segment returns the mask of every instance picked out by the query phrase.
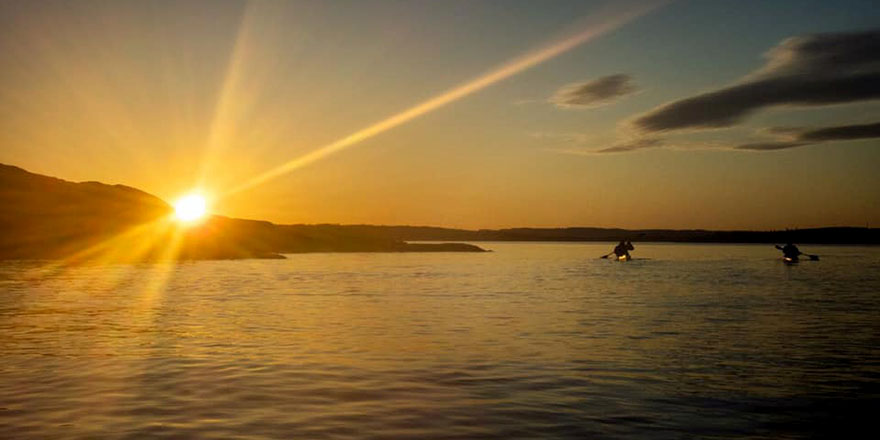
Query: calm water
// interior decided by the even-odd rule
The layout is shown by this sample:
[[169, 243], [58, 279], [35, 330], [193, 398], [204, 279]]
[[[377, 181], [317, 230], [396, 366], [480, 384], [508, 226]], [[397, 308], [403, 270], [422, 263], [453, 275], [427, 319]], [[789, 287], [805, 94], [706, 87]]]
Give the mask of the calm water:
[[612, 244], [484, 243], [490, 254], [292, 254], [287, 260], [196, 262], [173, 265], [88, 266], [55, 270], [22, 263], [0, 263], [0, 438], [302, 438], [762, 438], [811, 437], [846, 434], [858, 422], [875, 415], [880, 395], [880, 248], [802, 246], [803, 251], [822, 255], [822, 261], [785, 266], [771, 246], [636, 244], [635, 256], [650, 259], [621, 263], [598, 259]]

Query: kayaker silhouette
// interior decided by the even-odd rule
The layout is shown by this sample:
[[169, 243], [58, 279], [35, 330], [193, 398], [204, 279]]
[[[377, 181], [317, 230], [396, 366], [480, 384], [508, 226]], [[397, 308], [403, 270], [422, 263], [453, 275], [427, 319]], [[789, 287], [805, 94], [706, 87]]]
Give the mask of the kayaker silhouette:
[[618, 259], [622, 258], [628, 261], [632, 259], [631, 255], [629, 253], [630, 250], [634, 250], [634, 247], [630, 241], [622, 241], [614, 248], [613, 252], [618, 258]]
[[800, 250], [793, 244], [789, 242], [783, 247], [776, 245], [775, 247], [783, 252], [784, 257], [793, 260], [797, 260], [801, 254]]
[[820, 258], [816, 255], [803, 254], [796, 246], [790, 242], [783, 247], [776, 245], [774, 246], [783, 252], [783, 256], [784, 260], [791, 262], [795, 262], [799, 261], [799, 257], [802, 255], [808, 256], [810, 260], [817, 260]]

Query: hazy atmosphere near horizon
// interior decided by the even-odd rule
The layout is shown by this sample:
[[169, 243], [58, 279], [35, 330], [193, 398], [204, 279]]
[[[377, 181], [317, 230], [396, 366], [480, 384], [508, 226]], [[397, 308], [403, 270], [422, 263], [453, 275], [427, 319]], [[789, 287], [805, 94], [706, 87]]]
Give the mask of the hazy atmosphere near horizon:
[[552, 1], [334, 2], [8, 1], [0, 3], [0, 162], [68, 180], [126, 184], [171, 201], [195, 188], [209, 196], [213, 213], [283, 223], [399, 224], [471, 228], [588, 226], [634, 228], [772, 229], [880, 224], [880, 102], [880, 7], [869, 1], [700, 1], [636, 2]]

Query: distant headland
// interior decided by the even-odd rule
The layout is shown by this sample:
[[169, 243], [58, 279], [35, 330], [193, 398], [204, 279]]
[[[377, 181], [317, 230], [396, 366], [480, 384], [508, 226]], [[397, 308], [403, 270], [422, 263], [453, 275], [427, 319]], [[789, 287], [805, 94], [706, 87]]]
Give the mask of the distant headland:
[[[529, 228], [469, 230], [419, 226], [333, 225], [277, 225], [269, 222], [213, 216], [198, 225], [185, 228], [174, 226], [171, 219], [172, 208], [160, 198], [131, 187], [93, 182], [76, 183], [32, 173], [14, 166], [0, 164], [0, 260], [20, 259], [138, 261], [259, 258], [285, 258], [280, 254], [316, 252], [486, 252], [481, 248], [461, 241], [617, 241], [626, 239], [636, 241], [709, 243], [779, 243], [788, 241], [821, 244], [880, 244], [880, 231], [876, 228], [838, 227], [773, 231], [728, 231], [651, 229], [635, 230], [578, 227], [566, 228]], [[453, 241], [449, 243], [409, 243], [413, 241]]]
[[765, 231], [733, 230], [707, 230], [637, 229], [633, 230], [612, 228], [573, 227], [563, 228], [523, 228], [470, 230], [420, 226], [380, 226], [364, 225], [336, 226], [326, 225], [324, 226], [350, 229], [362, 234], [394, 239], [416, 241], [437, 241], [446, 240], [469, 241], [548, 241], [571, 242], [616, 242], [622, 240], [649, 242], [708, 243], [777, 243], [792, 242], [812, 244], [832, 244], [875, 245], [880, 244], [880, 229], [861, 227], [830, 227]]

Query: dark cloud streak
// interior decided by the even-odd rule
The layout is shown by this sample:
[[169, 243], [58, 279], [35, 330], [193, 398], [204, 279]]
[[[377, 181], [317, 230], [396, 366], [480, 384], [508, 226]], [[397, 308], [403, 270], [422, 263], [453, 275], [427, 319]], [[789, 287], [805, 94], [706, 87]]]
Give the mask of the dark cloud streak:
[[880, 122], [867, 124], [839, 126], [816, 129], [802, 133], [797, 138], [807, 141], [853, 140], [880, 137]]
[[770, 106], [793, 105], [810, 106], [847, 103], [880, 98], [880, 29], [864, 32], [810, 35], [788, 39], [769, 52], [766, 65], [737, 84], [714, 91], [665, 104], [635, 119], [633, 125], [645, 132], [657, 132], [686, 129], [720, 128], [735, 125], [751, 113]]
[[799, 131], [789, 128], [770, 130], [791, 136], [791, 140], [751, 143], [737, 146], [735, 149], [761, 151], [780, 150], [833, 141], [843, 141], [880, 138], [880, 121], [875, 123], [825, 127]]

